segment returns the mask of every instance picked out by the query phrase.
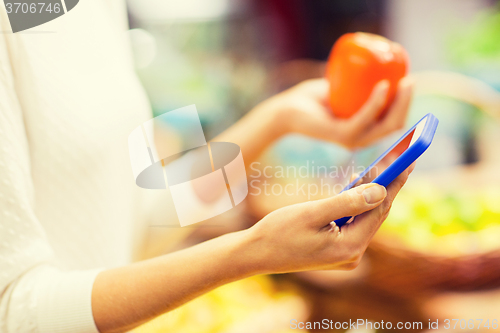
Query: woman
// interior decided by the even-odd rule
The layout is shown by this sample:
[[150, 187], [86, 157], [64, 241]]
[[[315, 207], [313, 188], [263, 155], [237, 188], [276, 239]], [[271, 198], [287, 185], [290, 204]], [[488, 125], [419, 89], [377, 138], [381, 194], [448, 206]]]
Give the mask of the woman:
[[[387, 215], [393, 199], [408, 177], [409, 169], [386, 189], [374, 184], [363, 185], [334, 197], [287, 207], [270, 214], [250, 229], [228, 234], [185, 250], [134, 264], [130, 264], [136, 225], [146, 224], [150, 212], [143, 209], [144, 191], [134, 186], [128, 165], [127, 136], [137, 126], [152, 117], [150, 107], [134, 73], [125, 32], [127, 28], [125, 7], [121, 0], [85, 0], [62, 17], [24, 33], [0, 35], [0, 246], [0, 326], [2, 332], [120, 332], [134, 327], [220, 285], [255, 274], [288, 272], [312, 269], [346, 269], [355, 267], [373, 235]], [[358, 115], [346, 121], [334, 119], [325, 106], [328, 85], [323, 79], [303, 83], [262, 103], [215, 140], [239, 144], [247, 164], [255, 160], [265, 147], [286, 133], [297, 132], [350, 147], [364, 146], [403, 126], [411, 96], [411, 82], [403, 79], [397, 96], [386, 118], [377, 122], [375, 115], [384, 103], [388, 83], [381, 82]], [[340, 231], [329, 223], [338, 217], [360, 215]], [[10, 31], [6, 11], [2, 6], [0, 17], [3, 31]]]

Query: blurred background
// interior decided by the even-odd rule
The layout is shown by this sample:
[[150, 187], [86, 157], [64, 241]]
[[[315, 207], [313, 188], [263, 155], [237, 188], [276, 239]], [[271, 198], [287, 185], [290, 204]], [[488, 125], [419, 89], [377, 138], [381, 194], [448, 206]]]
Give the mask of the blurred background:
[[[350, 272], [312, 272], [275, 276], [259, 276], [222, 287], [138, 328], [138, 332], [289, 332], [291, 318], [299, 321], [328, 319], [339, 321], [361, 318], [376, 321], [424, 321], [447, 318], [500, 320], [500, 258], [500, 177], [498, 173], [500, 156], [500, 1], [481, 0], [129, 0], [130, 37], [138, 74], [149, 96], [156, 116], [186, 105], [196, 104], [207, 139], [211, 139], [240, 118], [262, 100], [307, 79], [323, 76], [325, 62], [333, 44], [343, 33], [361, 31], [379, 34], [400, 43], [409, 52], [416, 89], [408, 121], [409, 126], [430, 111], [441, 120], [433, 144], [418, 162], [416, 170], [396, 201], [389, 217], [357, 269]], [[332, 144], [294, 135], [287, 136], [268, 149], [261, 159], [261, 165], [334, 166], [349, 163], [367, 165], [401, 133], [374, 146], [354, 153]], [[308, 199], [300, 196], [249, 196], [244, 205], [209, 222], [219, 225], [233, 223], [229, 229], [250, 225], [272, 210]], [[174, 234], [175, 246], [155, 250], [164, 253], [217, 235], [221, 229], [207, 228]], [[158, 133], [159, 140], [173, 140], [182, 145], [183, 120], [165, 126]], [[156, 237], [170, 229], [151, 226], [151, 237]], [[329, 176], [321, 175], [299, 181], [314, 183]], [[270, 179], [276, 182], [290, 182], [296, 179]]]

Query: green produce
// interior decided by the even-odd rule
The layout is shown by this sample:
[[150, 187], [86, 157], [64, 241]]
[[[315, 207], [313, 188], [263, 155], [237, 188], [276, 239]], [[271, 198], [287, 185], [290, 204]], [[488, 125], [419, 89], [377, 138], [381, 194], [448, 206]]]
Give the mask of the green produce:
[[400, 193], [394, 203], [390, 215], [381, 228], [381, 236], [391, 236], [401, 240], [407, 246], [416, 250], [447, 254], [460, 254], [481, 252], [498, 248], [500, 237], [500, 189], [496, 188], [483, 189], [472, 191], [452, 191], [447, 192], [439, 189], [430, 182], [421, 182], [407, 186]]

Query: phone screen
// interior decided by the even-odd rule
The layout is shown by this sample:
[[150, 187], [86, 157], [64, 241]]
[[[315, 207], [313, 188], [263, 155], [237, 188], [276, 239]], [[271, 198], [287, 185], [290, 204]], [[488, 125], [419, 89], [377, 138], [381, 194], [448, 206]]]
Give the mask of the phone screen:
[[359, 176], [348, 185], [346, 187], [344, 190], [347, 190], [351, 188], [362, 184], [371, 182], [378, 176], [400, 156], [405, 151], [412, 145], [416, 142], [421, 135], [426, 124], [427, 117], [420, 121], [414, 129], [403, 138], [397, 145], [384, 155], [379, 158], [377, 163], [367, 169]]

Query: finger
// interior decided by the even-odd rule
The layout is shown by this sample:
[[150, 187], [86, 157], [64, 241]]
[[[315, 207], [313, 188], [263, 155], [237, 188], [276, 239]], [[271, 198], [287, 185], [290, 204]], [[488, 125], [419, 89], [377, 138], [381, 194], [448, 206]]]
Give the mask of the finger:
[[369, 98], [357, 113], [353, 115], [350, 121], [356, 129], [356, 130], [361, 131], [373, 124], [377, 121], [377, 118], [381, 111], [384, 106], [387, 99], [387, 95], [390, 85], [388, 80], [382, 80], [375, 86]]
[[330, 222], [343, 217], [359, 215], [380, 205], [384, 200], [387, 194], [385, 187], [372, 183], [370, 184], [365, 184], [341, 193], [330, 198], [314, 201], [307, 204], [308, 215], [313, 217], [309, 219], [313, 225], [321, 228], [329, 224]]
[[307, 122], [302, 124], [301, 131], [306, 131], [306, 133], [314, 133], [316, 137], [331, 141], [338, 142], [341, 137], [345, 136], [346, 131], [352, 136], [356, 136], [373, 123], [378, 113], [383, 106], [385, 102], [389, 85], [387, 80], [380, 81], [374, 88], [368, 100], [358, 113], [348, 120], [342, 120], [343, 126], [339, 126], [339, 119], [332, 117], [328, 105], [329, 87], [329, 83], [325, 78], [307, 80], [292, 88], [298, 90], [312, 98], [302, 100], [300, 108], [314, 116]]
[[387, 113], [382, 120], [377, 126], [372, 127], [370, 131], [366, 133], [364, 137], [360, 139], [358, 144], [361, 146], [366, 146], [378, 140], [395, 131], [404, 127], [410, 107], [413, 91], [414, 82], [412, 78], [408, 76], [399, 81], [398, 92], [393, 103], [391, 105]]
[[361, 175], [357, 173], [353, 173], [350, 178], [350, 183], [352, 182], [360, 176]]
[[404, 171], [393, 181], [387, 186], [387, 190], [388, 194], [386, 199], [384, 203], [384, 207], [381, 208], [383, 214], [389, 213], [388, 212], [388, 211], [394, 200], [396, 196], [399, 192], [406, 182], [409, 176], [410, 172], [410, 167]]
[[[360, 178], [359, 179], [353, 186], [353, 187], [357, 187], [362, 184], [367, 183], [370, 181], [366, 181], [366, 175]], [[361, 175], [359, 174], [355, 174], [355, 178], [352, 179], [351, 182], [353, 181]]]
[[405, 124], [409, 109], [413, 93], [414, 79], [408, 76], [400, 80], [398, 87], [398, 92], [395, 98], [383, 120], [383, 124], [385, 128], [394, 130], [402, 128]]
[[412, 163], [408, 169], [409, 169], [409, 174], [411, 174], [414, 170], [416, 165], [416, 161]]
[[353, 222], [343, 227], [344, 236], [348, 237], [351, 241], [358, 242], [369, 242], [384, 221], [388, 214], [391, 206], [395, 198], [408, 179], [408, 177], [412, 170], [412, 166], [411, 166], [401, 173], [387, 188], [387, 195], [382, 204], [375, 209], [358, 216]]
[[323, 104], [319, 101], [311, 98], [301, 100], [299, 106], [301, 111], [307, 112], [310, 116], [306, 119], [304, 119], [297, 130], [297, 132], [310, 136], [334, 142], [338, 142], [343, 135], [342, 131], [339, 127], [338, 119], [332, 117], [331, 113], [327, 106]]
[[394, 198], [404, 185], [408, 179], [410, 174], [412, 173], [415, 167], [416, 163], [416, 161], [409, 166], [397, 177], [387, 186], [388, 195], [386, 199], [389, 198]]

